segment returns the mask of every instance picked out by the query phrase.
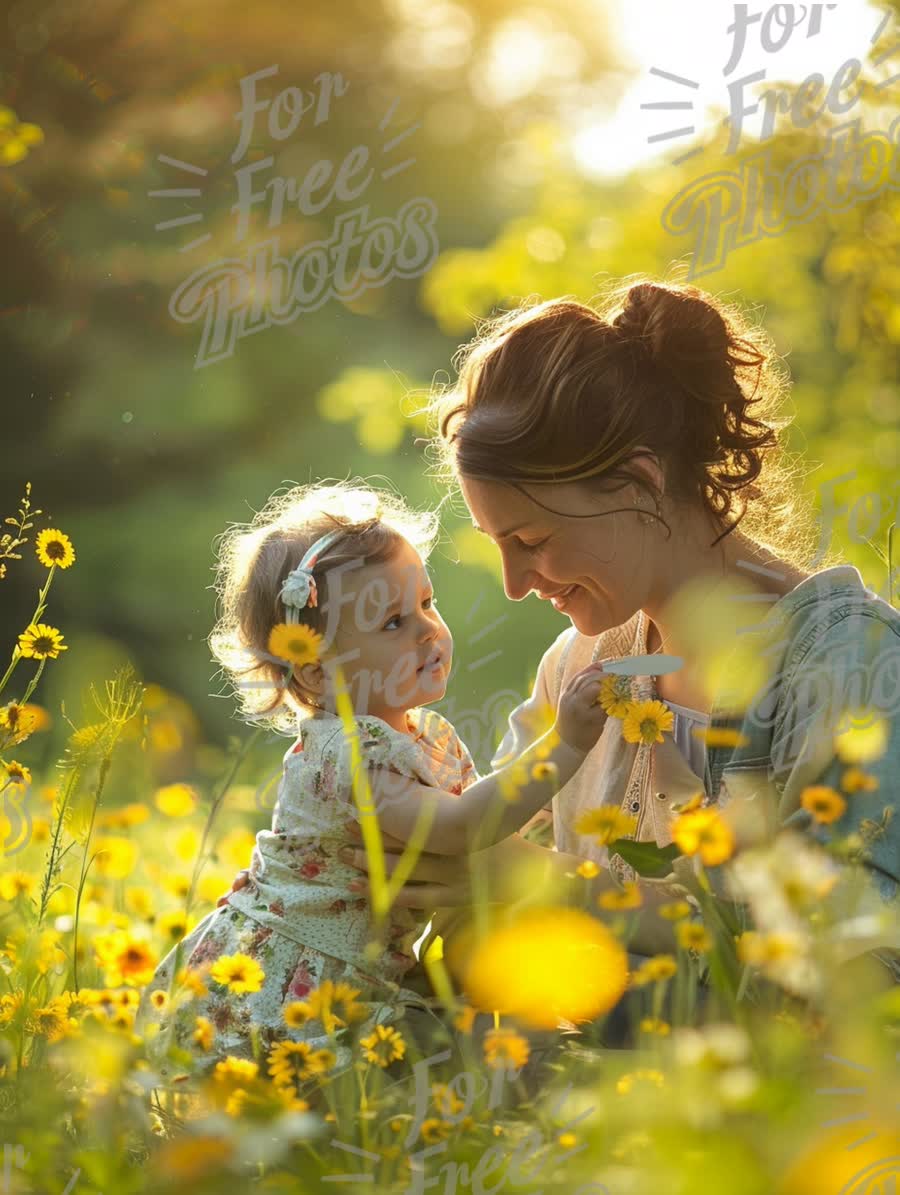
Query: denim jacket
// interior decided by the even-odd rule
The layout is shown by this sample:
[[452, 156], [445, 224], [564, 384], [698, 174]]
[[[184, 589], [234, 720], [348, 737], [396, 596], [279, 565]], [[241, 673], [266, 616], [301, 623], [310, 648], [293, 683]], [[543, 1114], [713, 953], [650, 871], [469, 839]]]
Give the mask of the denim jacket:
[[[900, 612], [867, 588], [856, 567], [842, 564], [812, 575], [772, 604], [765, 616], [735, 642], [736, 670], [722, 669], [722, 675], [738, 678], [747, 650], [766, 663], [766, 679], [749, 700], [736, 701], [735, 690], [719, 686], [710, 713], [710, 730], [738, 730], [741, 746], [708, 745], [704, 777], [695, 776], [670, 737], [654, 747], [624, 741], [619, 719], [611, 719], [581, 768], [545, 808], [552, 813], [556, 848], [608, 865], [624, 879], [635, 876], [620, 860], [572, 833], [572, 823], [583, 808], [611, 802], [639, 819], [635, 838], [671, 843], [671, 806], [702, 790], [707, 804], [763, 795], [774, 825], [798, 829], [820, 841], [856, 832], [865, 844], [864, 860], [880, 905], [900, 906], [900, 817], [897, 810], [900, 787]], [[555, 711], [564, 682], [593, 660], [647, 652], [648, 619], [640, 609], [627, 623], [590, 638], [569, 626], [544, 653], [531, 696], [510, 715], [509, 728], [491, 764], [512, 751], [515, 755], [530, 741], [537, 709], [548, 706]], [[849, 765], [835, 751], [835, 736], [846, 727], [845, 715], [862, 707], [876, 710], [887, 730], [879, 756], [859, 765], [879, 782], [876, 790], [845, 795], [846, 809], [834, 824], [817, 824], [800, 803], [804, 788], [821, 784], [839, 791]], [[633, 677], [634, 700], [656, 698], [654, 677]]]

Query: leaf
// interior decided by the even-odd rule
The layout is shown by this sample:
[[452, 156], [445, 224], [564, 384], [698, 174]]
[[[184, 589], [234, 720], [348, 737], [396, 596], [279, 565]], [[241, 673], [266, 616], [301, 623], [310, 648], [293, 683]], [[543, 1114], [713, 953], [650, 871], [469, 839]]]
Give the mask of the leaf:
[[639, 874], [651, 878], [659, 878], [668, 875], [672, 870], [672, 863], [681, 853], [677, 845], [673, 843], [663, 848], [651, 842], [640, 842], [630, 839], [618, 839], [608, 845], [609, 852], [617, 854]]

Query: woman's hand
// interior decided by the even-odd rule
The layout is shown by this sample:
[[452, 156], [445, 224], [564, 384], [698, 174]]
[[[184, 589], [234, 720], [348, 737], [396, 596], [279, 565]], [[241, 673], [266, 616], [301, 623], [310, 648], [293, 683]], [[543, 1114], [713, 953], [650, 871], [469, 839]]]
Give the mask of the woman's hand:
[[599, 738], [608, 720], [608, 715], [597, 702], [601, 683], [605, 677], [602, 662], [597, 661], [576, 673], [566, 684], [560, 696], [557, 713], [555, 727], [561, 739], [570, 746], [585, 753], [591, 750]]

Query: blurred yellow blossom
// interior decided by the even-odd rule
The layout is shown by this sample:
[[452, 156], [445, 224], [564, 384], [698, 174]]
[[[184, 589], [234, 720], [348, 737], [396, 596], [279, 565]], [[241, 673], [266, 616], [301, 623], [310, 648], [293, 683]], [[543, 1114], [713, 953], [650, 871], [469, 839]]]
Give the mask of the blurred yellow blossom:
[[157, 808], [165, 815], [171, 817], [182, 817], [190, 815], [197, 808], [198, 796], [195, 789], [184, 783], [176, 783], [158, 789], [154, 795], [154, 802]]
[[485, 1034], [483, 1049], [486, 1065], [493, 1069], [520, 1069], [529, 1060], [530, 1048], [527, 1039], [513, 1030], [496, 1027]]

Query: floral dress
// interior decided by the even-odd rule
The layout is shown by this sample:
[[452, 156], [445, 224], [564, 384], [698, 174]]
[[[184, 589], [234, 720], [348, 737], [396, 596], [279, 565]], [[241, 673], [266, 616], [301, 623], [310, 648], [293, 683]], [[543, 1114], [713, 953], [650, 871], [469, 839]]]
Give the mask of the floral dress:
[[[410, 909], [392, 908], [384, 933], [385, 948], [374, 958], [365, 952], [374, 935], [368, 899], [351, 893], [347, 887], [360, 873], [338, 858], [340, 848], [359, 843], [347, 834], [360, 818], [352, 793], [350, 745], [338, 716], [319, 711], [299, 724], [299, 738], [285, 754], [271, 829], [257, 833], [247, 885], [202, 919], [182, 941], [178, 970], [187, 974], [161, 1011], [149, 999], [154, 990], [168, 991], [176, 961], [176, 946], [158, 966], [140, 1001], [136, 1024], [161, 1075], [169, 1074], [176, 1065], [164, 1055], [172, 1044], [191, 1051], [201, 1071], [228, 1055], [253, 1059], [251, 1030], [257, 1035], [263, 1054], [277, 1040], [291, 1039], [334, 1050], [338, 1069], [350, 1062], [350, 1051], [338, 1038], [329, 1038], [319, 1018], [290, 1029], [282, 1016], [286, 1005], [305, 999], [327, 979], [361, 990], [370, 1013], [360, 1032], [395, 1020], [407, 1004], [424, 1005], [421, 995], [402, 987], [403, 976], [417, 963], [412, 947], [428, 922]], [[372, 714], [354, 717], [364, 764], [386, 767], [419, 782], [458, 795], [478, 777], [469, 752], [449, 722], [432, 709], [408, 710], [406, 735]], [[248, 955], [265, 973], [259, 991], [234, 992], [211, 978], [207, 972], [220, 957], [237, 954]], [[195, 1040], [198, 1017], [207, 1018], [213, 1040]]]

